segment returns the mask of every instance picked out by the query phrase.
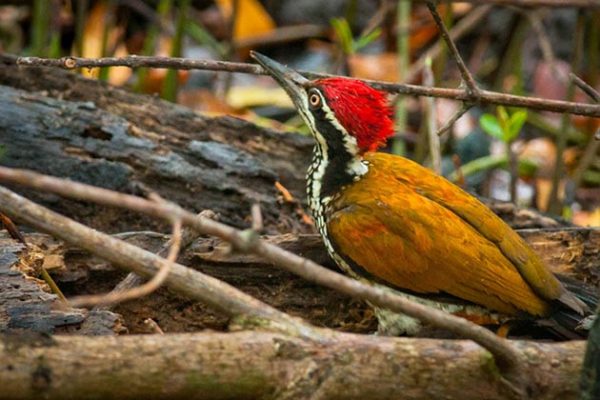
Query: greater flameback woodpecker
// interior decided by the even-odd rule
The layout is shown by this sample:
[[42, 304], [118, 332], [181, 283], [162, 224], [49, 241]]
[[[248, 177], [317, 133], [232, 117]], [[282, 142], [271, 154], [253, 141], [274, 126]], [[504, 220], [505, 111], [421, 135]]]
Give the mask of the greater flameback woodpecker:
[[[329, 254], [343, 271], [355, 278], [386, 286], [408, 297], [483, 324], [497, 324], [513, 320], [543, 321], [562, 336], [571, 337], [585, 334], [583, 326], [590, 322], [590, 308], [597, 299], [587, 293], [587, 304], [566, 288], [522, 238], [480, 201], [457, 186], [422, 166], [405, 158], [375, 151], [393, 134], [392, 114], [385, 94], [358, 80], [336, 77], [311, 81], [260, 53], [251, 54], [287, 92], [316, 141], [307, 177], [308, 204]], [[389, 333], [415, 333], [419, 326], [414, 320], [380, 313], [380, 328]]]

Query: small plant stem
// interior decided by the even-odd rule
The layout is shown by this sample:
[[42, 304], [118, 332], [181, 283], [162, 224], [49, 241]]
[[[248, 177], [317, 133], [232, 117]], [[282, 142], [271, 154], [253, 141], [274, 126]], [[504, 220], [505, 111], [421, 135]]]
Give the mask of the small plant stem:
[[[146, 56], [150, 56], [155, 54], [158, 37], [159, 37], [160, 27], [151, 23], [146, 33], [146, 37], [143, 44], [142, 54]], [[157, 6], [156, 14], [158, 18], [166, 18], [172, 9], [173, 0], [160, 0]], [[148, 68], [140, 68], [137, 72], [137, 79], [136, 88], [139, 92], [144, 87], [148, 74]]]
[[525, 35], [530, 28], [530, 25], [525, 17], [521, 15], [517, 15], [509, 42], [508, 47], [503, 53], [493, 87], [497, 90], [503, 90], [504, 80], [513, 67], [513, 63], [515, 59], [520, 58]]
[[50, 21], [49, 5], [50, 5], [48, 0], [34, 0], [33, 5], [32, 14], [31, 37], [31, 53], [38, 56], [43, 56], [47, 55], [48, 45], [48, 33]]
[[59, 297], [59, 299], [65, 303], [68, 303], [68, 301], [58, 286], [53, 279], [49, 274], [46, 269], [42, 266], [41, 269], [40, 274], [42, 278], [48, 285], [53, 293]]
[[[187, 20], [187, 15], [190, 4], [190, 0], [180, 0], [178, 3], [179, 8], [175, 36], [172, 41], [171, 54], [172, 57], [180, 57], [182, 52], [183, 44], [183, 34]], [[163, 98], [169, 101], [176, 102], [177, 98], [178, 82], [178, 71], [171, 69], [167, 73], [164, 81], [164, 85], [161, 93]]]
[[518, 178], [518, 159], [516, 154], [512, 148], [513, 141], [511, 141], [506, 143], [506, 152], [509, 166], [510, 180], [509, 189], [510, 187], [510, 198], [512, 203], [517, 204], [518, 202], [517, 186]]
[[86, 15], [89, 5], [89, 0], [77, 0], [77, 4], [75, 24], [75, 51], [78, 56], [83, 57], [84, 53], [84, 34], [86, 19]]
[[[567, 145], [567, 135], [563, 133], [557, 139], [556, 161], [552, 176], [552, 185], [547, 209], [549, 213], [556, 215], [562, 215], [563, 207], [562, 201], [559, 198], [559, 189], [561, 181], [565, 174], [564, 167], [564, 162], [563, 155]], [[584, 28], [584, 13], [580, 11], [577, 20], [576, 31], [574, 39], [574, 49], [571, 62], [571, 71], [575, 73], [579, 68], [583, 48]], [[561, 124], [561, 132], [566, 132], [570, 123], [570, 115], [565, 113], [562, 117]], [[574, 98], [575, 86], [572, 80], [569, 80], [567, 90], [567, 100], [571, 100]]]
[[[106, 57], [108, 54], [108, 47], [109, 37], [111, 32], [114, 28], [114, 13], [116, 9], [116, 5], [115, 0], [107, 0], [106, 7], [107, 7], [106, 12], [104, 16], [104, 28], [102, 33], [101, 52], [101, 57]], [[110, 68], [101, 68], [98, 77], [99, 80], [104, 81], [108, 81]]]
[[[410, 61], [410, 51], [409, 38], [411, 11], [412, 6], [410, 1], [399, 1], [397, 7], [397, 38], [398, 60], [398, 70], [399, 81], [403, 83], [405, 74], [407, 73]], [[404, 133], [407, 128], [407, 111], [405, 98], [400, 97], [396, 103], [395, 112], [396, 127], [397, 132]], [[392, 144], [392, 153], [402, 155], [406, 152], [404, 140], [400, 138], [396, 138]]]
[[[426, 126], [427, 137], [429, 145], [429, 152], [431, 163], [431, 167], [437, 174], [441, 174], [441, 160], [440, 139], [437, 133], [436, 108], [435, 99], [431, 98], [425, 98]], [[424, 84], [428, 86], [434, 86], [434, 75], [431, 66], [431, 59], [429, 59], [424, 69]]]

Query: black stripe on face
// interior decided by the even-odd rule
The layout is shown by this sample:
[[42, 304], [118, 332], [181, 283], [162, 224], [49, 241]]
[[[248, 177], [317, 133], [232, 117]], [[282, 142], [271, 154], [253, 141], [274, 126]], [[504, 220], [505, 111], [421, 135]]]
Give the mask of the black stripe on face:
[[[327, 158], [327, 163], [321, 186], [321, 197], [333, 195], [343, 186], [353, 182], [354, 176], [348, 172], [348, 167], [357, 155], [350, 152], [345, 145], [345, 139], [346, 133], [338, 129], [328, 118], [327, 114], [322, 108], [311, 110], [315, 123], [315, 127], [326, 143], [326, 149], [321, 148], [320, 150], [323, 157]], [[317, 146], [322, 147], [318, 140], [317, 138]]]

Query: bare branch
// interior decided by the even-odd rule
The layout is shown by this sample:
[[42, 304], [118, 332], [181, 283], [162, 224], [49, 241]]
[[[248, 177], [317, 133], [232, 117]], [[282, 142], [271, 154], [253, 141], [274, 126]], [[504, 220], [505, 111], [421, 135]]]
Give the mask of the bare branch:
[[106, 294], [80, 296], [70, 300], [70, 306], [74, 308], [115, 304], [134, 299], [146, 296], [158, 289], [165, 281], [168, 276], [173, 264], [176, 260], [181, 247], [182, 229], [182, 223], [180, 218], [174, 218], [173, 223], [171, 241], [169, 252], [165, 263], [159, 269], [152, 279], [142, 285], [123, 291], [112, 291]]
[[[153, 277], [168, 261], [150, 252], [87, 227], [36, 204], [0, 186], [0, 207], [10, 215], [19, 215], [20, 219], [29, 225], [97, 255], [125, 269], [132, 271], [141, 276]], [[238, 290], [232, 286], [219, 280], [174, 262], [164, 284], [170, 288], [194, 300], [201, 301], [226, 315], [236, 318], [243, 316], [247, 324], [259, 324], [265, 328], [285, 333], [292, 336], [321, 341], [325, 340], [324, 335], [318, 330]], [[112, 201], [119, 198], [126, 199], [132, 197], [151, 210], [156, 209], [161, 210], [163, 219], [170, 221], [176, 217], [183, 219], [177, 208], [169, 204], [157, 203], [144, 199], [113, 193]], [[196, 218], [191, 212], [188, 217]], [[105, 190], [96, 188], [93, 190]]]
[[443, 126], [437, 131], [437, 135], [440, 136], [448, 130], [466, 113], [473, 107], [471, 104], [463, 103], [461, 107]]
[[[376, 306], [402, 313], [474, 341], [484, 347], [493, 354], [499, 367], [515, 382], [521, 382], [520, 371], [523, 365], [522, 356], [508, 341], [500, 338], [488, 330], [463, 319], [417, 303], [383, 289], [368, 285], [340, 274], [257, 238], [250, 247], [241, 231], [218, 222], [196, 216], [173, 204], [166, 205], [141, 198], [96, 187], [27, 171], [0, 167], [0, 181], [22, 185], [67, 197], [130, 210], [167, 220], [176, 217], [200, 232], [218, 237], [238, 248], [243, 248], [265, 258], [275, 265], [316, 283], [369, 302]], [[95, 232], [87, 235], [88, 242], [82, 240], [82, 231], [88, 229], [74, 222], [68, 223], [63, 220], [68, 220], [5, 189], [0, 187], [0, 208], [8, 214], [17, 216], [31, 225], [95, 253], [126, 268], [136, 269], [148, 275], [147, 268], [141, 265], [143, 259], [153, 266], [165, 263], [163, 259], [128, 244], [113, 243], [116, 239]], [[219, 281], [176, 264], [169, 278], [170, 283], [185, 276], [186, 291], [190, 294], [189, 277], [193, 272], [206, 292], [190, 291], [198, 298], [229, 314], [248, 314], [291, 325], [287, 330], [306, 335], [314, 332], [305, 332], [305, 325]], [[109, 242], [116, 247], [126, 246], [133, 248], [117, 257]], [[248, 303], [239, 304], [246, 297]], [[69, 231], [68, 226], [78, 227]]]
[[[489, 14], [493, 7], [492, 5], [483, 5], [474, 9], [456, 23], [449, 32], [449, 37], [455, 41], [462, 37], [472, 29], [484, 18]], [[438, 41], [429, 48], [411, 65], [409, 70], [403, 78], [404, 82], [411, 82], [423, 68], [427, 59], [430, 58], [434, 60], [439, 56], [442, 50], [443, 43]]]
[[600, 103], [600, 93], [590, 85], [588, 84], [575, 74], [571, 72], [569, 76], [573, 82], [575, 84], [583, 91], [593, 100], [597, 103]]
[[[144, 282], [144, 278], [131, 271], [125, 278], [118, 283], [110, 293], [113, 294], [122, 293], [140, 285]], [[180, 252], [187, 247], [196, 239], [201, 235], [192, 229], [186, 227], [182, 230], [180, 242]], [[162, 257], [168, 256], [169, 253], [173, 247], [173, 243], [176, 238], [173, 234], [170, 239], [161, 249], [157, 254]], [[215, 220], [216, 214], [210, 210], [204, 210], [197, 215]], [[110, 304], [94, 306], [94, 310], [111, 310]], [[122, 239], [130, 236], [126, 234], [136, 234], [137, 232], [126, 232], [112, 236]], [[156, 234], [156, 232], [147, 232], [144, 234]]]
[[[209, 60], [196, 60], [181, 58], [134, 56], [101, 58], [97, 59], [70, 57], [55, 59], [48, 59], [33, 57], [21, 57], [3, 56], [5, 64], [15, 63], [19, 65], [36, 67], [43, 66], [69, 69], [117, 66], [124, 66], [132, 68], [144, 67], [153, 68], [164, 68], [206, 70], [234, 72], [268, 75], [259, 65], [253, 64], [239, 63]], [[514, 107], [522, 107], [559, 113], [567, 113], [595, 117], [600, 117], [600, 105], [545, 99], [534, 97], [519, 96], [484, 90], [479, 90], [476, 100], [482, 104], [493, 104]], [[464, 89], [444, 88], [405, 84], [401, 84], [370, 80], [362, 80], [375, 88], [397, 94], [446, 98], [462, 101], [473, 101], [473, 96]], [[335, 75], [299, 71], [310, 79], [317, 78], [331, 77]]]
[[450, 35], [441, 17], [438, 12], [435, 4], [431, 1], [427, 1], [426, 4], [440, 32], [440, 34], [448, 47], [458, 67], [462, 77], [462, 79], [467, 88], [467, 93], [471, 95], [474, 98], [478, 97], [479, 89], [475, 80], [463, 60], [454, 42], [450, 37]]

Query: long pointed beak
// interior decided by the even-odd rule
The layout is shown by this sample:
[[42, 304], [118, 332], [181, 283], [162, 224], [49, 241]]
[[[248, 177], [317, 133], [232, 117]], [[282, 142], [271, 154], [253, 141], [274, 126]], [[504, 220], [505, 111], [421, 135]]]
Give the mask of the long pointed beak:
[[304, 88], [310, 83], [310, 81], [295, 71], [257, 52], [251, 51], [250, 55], [271, 75], [288, 94], [297, 108], [299, 109], [303, 109], [307, 107], [306, 98], [307, 96]]

